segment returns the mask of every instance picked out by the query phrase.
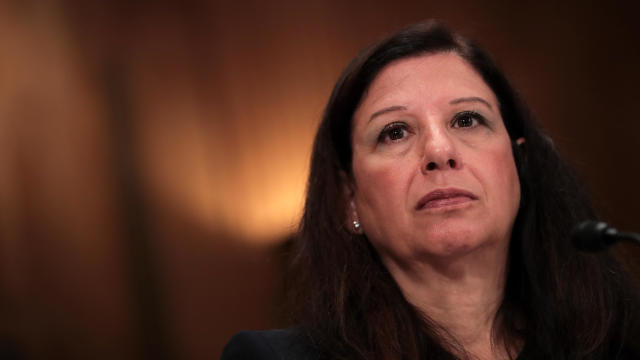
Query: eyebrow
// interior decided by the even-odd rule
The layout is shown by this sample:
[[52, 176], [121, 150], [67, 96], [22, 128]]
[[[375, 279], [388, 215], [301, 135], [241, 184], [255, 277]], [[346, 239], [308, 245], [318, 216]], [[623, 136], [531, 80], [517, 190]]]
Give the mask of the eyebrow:
[[396, 106], [392, 106], [384, 108], [372, 114], [369, 120], [370, 121], [379, 116], [390, 112], [408, 109], [404, 106], [400, 105], [394, 105]]
[[[485, 100], [479, 97], [464, 97], [462, 98], [458, 98], [450, 101], [448, 104], [453, 105], [466, 102], [479, 102], [485, 105], [490, 109], [493, 110], [491, 104]], [[406, 106], [398, 105], [388, 107], [384, 108], [372, 114], [369, 120], [370, 121], [377, 117], [390, 112], [402, 110], [407, 110]]]
[[462, 98], [458, 98], [450, 101], [448, 104], [453, 105], [465, 102], [479, 102], [486, 105], [489, 109], [493, 110], [492, 106], [485, 100], [479, 97], [464, 97]]

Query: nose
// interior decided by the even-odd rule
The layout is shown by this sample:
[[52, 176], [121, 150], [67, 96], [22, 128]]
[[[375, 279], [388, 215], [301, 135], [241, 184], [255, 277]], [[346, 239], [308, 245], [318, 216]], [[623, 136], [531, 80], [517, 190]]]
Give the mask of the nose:
[[430, 136], [425, 136], [423, 150], [422, 172], [426, 174], [438, 170], [456, 169], [460, 167], [461, 163], [453, 140], [445, 130], [438, 130], [430, 134]]

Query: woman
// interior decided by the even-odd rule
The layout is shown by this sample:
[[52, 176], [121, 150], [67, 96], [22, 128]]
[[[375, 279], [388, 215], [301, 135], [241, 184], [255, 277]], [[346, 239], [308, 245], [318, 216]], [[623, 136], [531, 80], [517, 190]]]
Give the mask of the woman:
[[569, 232], [578, 223], [595, 215], [580, 185], [498, 68], [477, 46], [431, 21], [405, 28], [359, 54], [346, 69], [334, 89], [315, 140], [306, 203], [292, 267], [292, 318], [297, 327], [287, 330], [242, 333], [233, 338], [223, 353], [223, 359], [245, 358], [334, 359], [630, 359], [640, 356], [633, 347], [638, 330], [637, 293], [623, 271], [607, 253], [596, 255], [577, 253], [569, 243]]

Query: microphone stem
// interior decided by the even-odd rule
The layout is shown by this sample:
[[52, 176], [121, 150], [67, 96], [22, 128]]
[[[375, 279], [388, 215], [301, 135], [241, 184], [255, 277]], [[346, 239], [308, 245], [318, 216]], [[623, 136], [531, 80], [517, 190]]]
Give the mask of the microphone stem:
[[636, 245], [640, 245], [640, 235], [635, 233], [629, 232], [618, 232], [617, 236], [624, 240], [626, 240], [635, 243]]

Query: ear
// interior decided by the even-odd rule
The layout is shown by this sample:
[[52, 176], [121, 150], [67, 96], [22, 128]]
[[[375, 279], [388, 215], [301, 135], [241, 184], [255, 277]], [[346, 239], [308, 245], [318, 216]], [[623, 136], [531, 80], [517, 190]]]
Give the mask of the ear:
[[516, 144], [519, 145], [523, 145], [521, 144], [525, 143], [525, 138], [523, 137], [519, 137], [521, 138], [516, 139]]
[[355, 202], [355, 185], [352, 180], [343, 170], [339, 173], [342, 186], [344, 207], [345, 211], [345, 227], [351, 234], [362, 234], [362, 227], [359, 219]]

